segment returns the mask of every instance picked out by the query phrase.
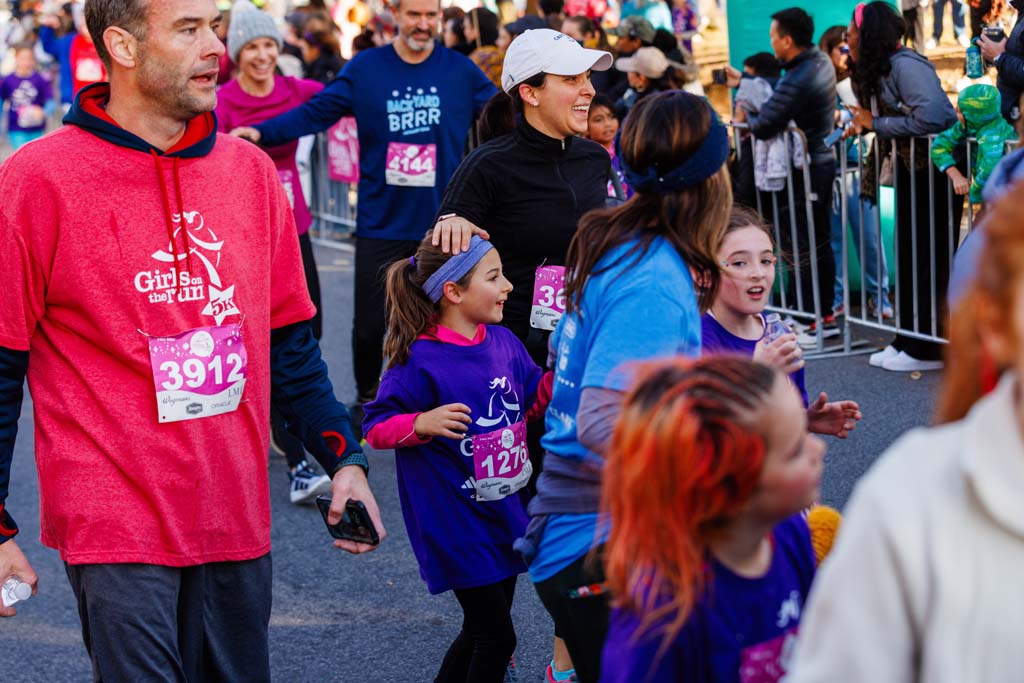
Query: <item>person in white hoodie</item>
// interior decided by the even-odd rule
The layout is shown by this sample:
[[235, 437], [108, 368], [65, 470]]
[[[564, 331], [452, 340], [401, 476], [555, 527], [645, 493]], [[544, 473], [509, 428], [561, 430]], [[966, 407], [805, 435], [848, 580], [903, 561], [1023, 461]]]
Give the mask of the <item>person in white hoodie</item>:
[[1020, 635], [1024, 630], [1024, 585], [1019, 568], [1024, 565], [1024, 401], [1021, 390], [1024, 364], [1024, 234], [1019, 227], [1024, 218], [1024, 204], [1013, 191], [990, 213], [981, 268], [954, 314], [944, 382], [935, 427], [914, 430], [895, 443], [856, 487], [832, 553], [821, 567], [809, 599], [789, 683], [996, 682], [1019, 680], [1024, 664]]

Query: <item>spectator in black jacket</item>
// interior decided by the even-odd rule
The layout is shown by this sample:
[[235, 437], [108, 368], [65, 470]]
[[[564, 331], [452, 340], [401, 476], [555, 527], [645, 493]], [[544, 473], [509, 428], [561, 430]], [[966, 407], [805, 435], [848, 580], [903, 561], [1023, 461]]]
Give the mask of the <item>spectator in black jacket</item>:
[[[777, 83], [773, 94], [754, 115], [737, 110], [735, 121], [747, 123], [756, 139], [770, 139], [785, 131], [791, 120], [805, 133], [810, 163], [810, 192], [816, 196], [812, 203], [814, 248], [811, 253], [811, 233], [803, 204], [806, 191], [803, 174], [798, 168], [793, 174], [793, 185], [795, 213], [790, 217], [788, 197], [779, 201], [778, 221], [782, 227], [782, 251], [798, 258], [800, 266], [799, 297], [792, 277], [787, 287], [786, 305], [824, 318], [824, 336], [835, 336], [839, 333], [831, 309], [835, 271], [835, 262], [830, 246], [830, 211], [835, 162], [833, 151], [823, 141], [834, 130], [834, 113], [837, 94], [834, 68], [829, 57], [812, 44], [814, 27], [812, 18], [801, 8], [789, 8], [773, 14], [770, 32], [771, 47], [785, 72]], [[728, 66], [730, 88], [738, 86], [742, 73]], [[795, 253], [791, 237], [790, 220], [797, 224], [797, 243]], [[817, 282], [811, 278], [811, 260], [817, 260]]]
[[1020, 117], [1020, 108], [1019, 103], [1024, 87], [1024, 23], [1019, 18], [1024, 10], [1024, 0], [1009, 0], [1009, 4], [1018, 12], [1018, 19], [1009, 37], [999, 42], [995, 42], [982, 32], [979, 45], [983, 56], [997, 67], [997, 87], [1001, 94], [1003, 116], [1013, 126]]

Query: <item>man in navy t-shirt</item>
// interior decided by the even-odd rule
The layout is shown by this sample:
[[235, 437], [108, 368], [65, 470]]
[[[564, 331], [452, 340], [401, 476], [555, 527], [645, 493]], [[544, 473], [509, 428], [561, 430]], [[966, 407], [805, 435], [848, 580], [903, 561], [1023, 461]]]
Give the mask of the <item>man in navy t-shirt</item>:
[[[329, 128], [343, 116], [355, 116], [359, 130], [360, 162], [356, 237], [353, 360], [359, 405], [375, 397], [382, 364], [385, 318], [383, 266], [413, 254], [426, 231], [431, 227], [443, 192], [460, 161], [472, 121], [497, 89], [467, 57], [436, 43], [441, 6], [438, 0], [398, 0], [394, 9], [399, 32], [393, 44], [360, 52], [326, 88], [300, 107], [253, 127], [237, 129], [231, 132], [269, 147]], [[353, 425], [359, 424], [359, 415], [353, 415]]]

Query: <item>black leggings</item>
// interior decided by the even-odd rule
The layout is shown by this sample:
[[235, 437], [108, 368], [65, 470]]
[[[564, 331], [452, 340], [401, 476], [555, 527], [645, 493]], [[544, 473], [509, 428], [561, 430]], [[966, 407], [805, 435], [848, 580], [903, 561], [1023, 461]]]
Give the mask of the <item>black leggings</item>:
[[599, 682], [602, 652], [608, 629], [610, 611], [608, 592], [596, 596], [582, 597], [568, 597], [567, 592], [578, 587], [604, 583], [600, 548], [595, 559], [591, 559], [591, 552], [579, 559], [549, 579], [535, 584], [535, 588], [543, 604], [553, 619], [558, 636], [564, 640], [580, 683], [595, 683]]
[[517, 640], [511, 617], [511, 611], [517, 576], [513, 576], [498, 583], [467, 589], [456, 589], [454, 593], [464, 612], [462, 629], [449, 648], [434, 683], [502, 683], [508, 664], [516, 648]]

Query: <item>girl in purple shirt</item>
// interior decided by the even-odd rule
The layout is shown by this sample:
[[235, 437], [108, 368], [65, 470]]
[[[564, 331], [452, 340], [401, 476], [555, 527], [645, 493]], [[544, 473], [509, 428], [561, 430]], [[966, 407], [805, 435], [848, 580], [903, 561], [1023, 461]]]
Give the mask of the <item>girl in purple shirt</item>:
[[695, 360], [675, 359], [652, 362], [638, 369], [639, 379], [623, 405], [606, 460], [601, 504], [611, 518], [611, 530], [604, 552], [606, 575], [614, 606], [602, 661], [602, 681], [608, 683], [682, 681], [689, 683], [775, 683], [783, 679], [816, 566], [808, 524], [799, 513], [817, 498], [825, 449], [822, 440], [807, 433], [807, 416], [796, 390], [780, 371], [744, 358], [719, 356]]
[[526, 445], [526, 420], [541, 417], [550, 394], [551, 374], [544, 378], [519, 339], [499, 323], [512, 285], [503, 274], [501, 259], [491, 243], [474, 235], [468, 251], [446, 255], [431, 244], [432, 231], [421, 243], [414, 257], [390, 265], [386, 279], [389, 331], [384, 350], [389, 362], [375, 400], [366, 405], [363, 426], [368, 443], [376, 449], [395, 449], [400, 502], [410, 541], [429, 591], [434, 594], [452, 589], [464, 612], [463, 628], [447, 652], [435, 682], [501, 682], [517, 644], [510, 613], [517, 577], [526, 567], [511, 546], [524, 533], [528, 519], [518, 491], [528, 483], [532, 470]]
[[808, 413], [808, 429], [812, 432], [845, 438], [861, 417], [858, 404], [853, 401], [829, 402], [826, 393], [820, 392], [813, 404], [809, 403], [805, 383], [802, 351], [794, 334], [789, 332], [769, 341], [765, 335], [766, 327], [763, 312], [769, 301], [775, 279], [775, 248], [770, 231], [757, 211], [738, 205], [733, 208], [728, 226], [717, 251], [717, 261], [723, 272], [721, 284], [709, 311], [702, 315], [702, 349], [705, 354], [729, 352], [744, 355], [788, 373], [799, 392]]

